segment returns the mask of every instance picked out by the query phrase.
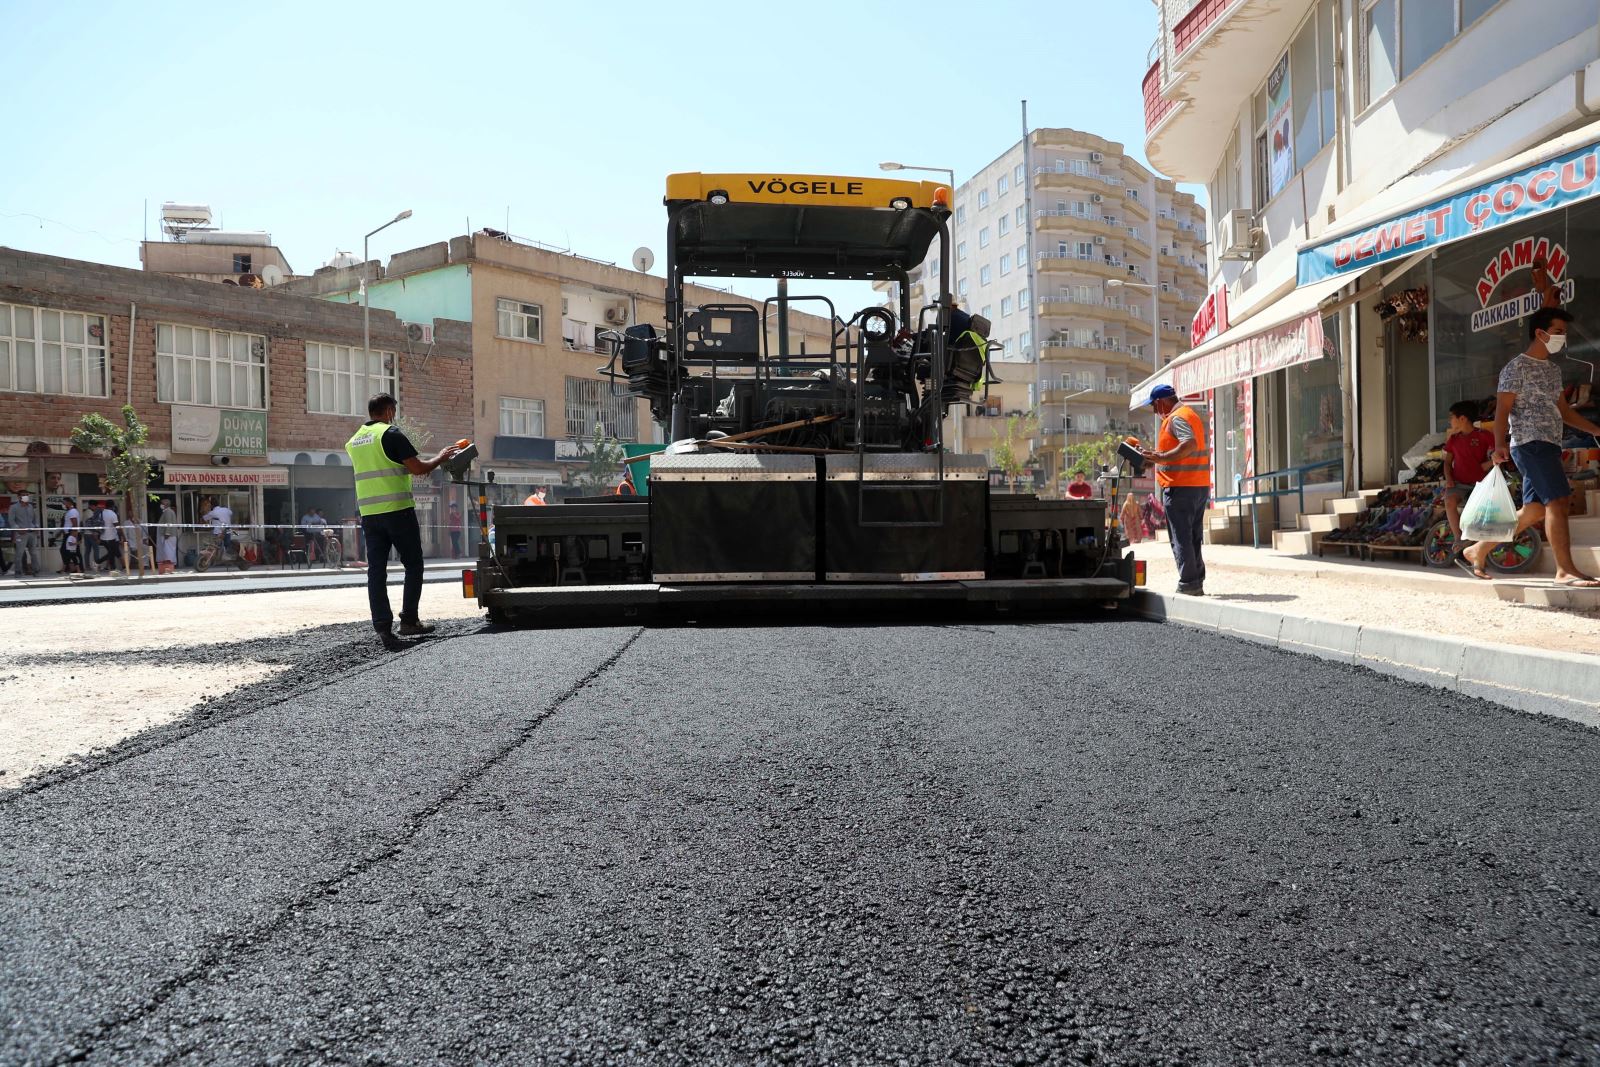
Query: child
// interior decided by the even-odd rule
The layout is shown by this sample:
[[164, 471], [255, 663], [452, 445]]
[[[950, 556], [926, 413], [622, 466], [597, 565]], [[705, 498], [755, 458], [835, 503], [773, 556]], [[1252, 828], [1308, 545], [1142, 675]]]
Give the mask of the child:
[[1462, 507], [1476, 484], [1484, 478], [1493, 465], [1491, 456], [1494, 450], [1494, 437], [1490, 432], [1476, 427], [1473, 420], [1478, 411], [1478, 405], [1470, 401], [1459, 401], [1450, 407], [1450, 425], [1446, 440], [1442, 447], [1446, 454], [1444, 469], [1444, 501], [1452, 534], [1458, 543], [1461, 537], [1460, 516]]

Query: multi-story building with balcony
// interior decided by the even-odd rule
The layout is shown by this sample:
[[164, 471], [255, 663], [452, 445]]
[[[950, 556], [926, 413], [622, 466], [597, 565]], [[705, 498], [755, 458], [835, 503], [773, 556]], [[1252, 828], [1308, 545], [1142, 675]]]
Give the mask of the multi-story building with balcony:
[[[1041, 127], [1009, 147], [956, 191], [952, 224], [955, 261], [952, 273], [958, 304], [992, 322], [991, 337], [1002, 345], [996, 362], [1001, 378], [1030, 384], [1026, 406], [1038, 413], [1039, 435], [1032, 447], [1050, 488], [1058, 488], [1063, 446], [1117, 431], [1138, 431], [1147, 420], [1128, 414], [1128, 387], [1188, 349], [1191, 318], [1204, 297], [1206, 220], [1194, 198], [1125, 154], [1122, 145], [1078, 130]], [[967, 448], [971, 413], [955, 412], [946, 436]], [[939, 265], [931, 260], [913, 278], [913, 300], [929, 298], [918, 287]]]
[[1136, 402], [1158, 379], [1211, 399], [1217, 495], [1308, 485], [1340, 491], [1390, 484], [1406, 470], [1405, 455], [1425, 436], [1444, 429], [1452, 402], [1493, 398], [1499, 369], [1528, 343], [1526, 316], [1539, 306], [1563, 302], [1580, 317], [1561, 365], [1577, 400], [1587, 395], [1597, 348], [1584, 294], [1600, 281], [1587, 270], [1588, 234], [1600, 226], [1600, 7], [1543, 0], [1155, 0], [1158, 34], [1144, 81], [1148, 160], [1165, 175], [1209, 186], [1211, 214], [1204, 311], [1196, 322], [1196, 349], [1136, 388]]

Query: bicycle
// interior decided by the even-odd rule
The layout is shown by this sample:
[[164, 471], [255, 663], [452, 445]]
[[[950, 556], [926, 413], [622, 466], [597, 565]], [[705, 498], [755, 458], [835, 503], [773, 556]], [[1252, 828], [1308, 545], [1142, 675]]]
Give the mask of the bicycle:
[[342, 542], [330, 526], [321, 530], [320, 537], [320, 543], [321, 561], [327, 568], [337, 570], [342, 568], [343, 562], [343, 553]]
[[[1502, 573], [1513, 574], [1524, 572], [1535, 564], [1542, 548], [1542, 539], [1536, 527], [1529, 527], [1521, 532], [1515, 540], [1499, 544], [1489, 555], [1487, 561], [1489, 567]], [[1424, 562], [1431, 567], [1444, 568], [1452, 566], [1457, 558], [1457, 540], [1451, 530], [1448, 520], [1442, 520], [1434, 524], [1424, 544], [1423, 553]]]
[[227, 547], [221, 535], [212, 533], [196, 554], [195, 571], [204, 573], [216, 562], [232, 562], [239, 571], [248, 570], [257, 560], [256, 550], [253, 541], [234, 535], [231, 539], [234, 545], [230, 551]]

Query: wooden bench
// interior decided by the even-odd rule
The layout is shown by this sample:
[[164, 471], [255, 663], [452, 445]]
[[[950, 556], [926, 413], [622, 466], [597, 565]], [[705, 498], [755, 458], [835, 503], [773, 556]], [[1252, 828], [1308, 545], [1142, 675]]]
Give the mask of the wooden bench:
[[1376, 553], [1393, 554], [1415, 554], [1418, 564], [1426, 564], [1423, 558], [1424, 546], [1420, 545], [1381, 545], [1370, 544], [1362, 546], [1367, 550], [1367, 559], [1371, 560]]

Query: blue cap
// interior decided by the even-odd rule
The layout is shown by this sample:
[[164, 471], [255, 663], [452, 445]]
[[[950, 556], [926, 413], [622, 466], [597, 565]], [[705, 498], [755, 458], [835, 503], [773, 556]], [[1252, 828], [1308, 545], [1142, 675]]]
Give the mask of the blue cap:
[[1178, 394], [1172, 385], [1163, 383], [1155, 386], [1151, 389], [1146, 405], [1153, 404], [1156, 400], [1165, 399], [1177, 399]]

